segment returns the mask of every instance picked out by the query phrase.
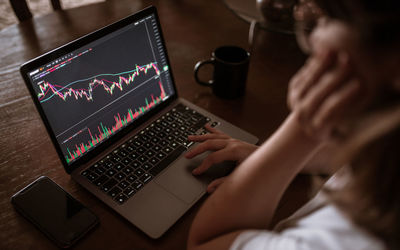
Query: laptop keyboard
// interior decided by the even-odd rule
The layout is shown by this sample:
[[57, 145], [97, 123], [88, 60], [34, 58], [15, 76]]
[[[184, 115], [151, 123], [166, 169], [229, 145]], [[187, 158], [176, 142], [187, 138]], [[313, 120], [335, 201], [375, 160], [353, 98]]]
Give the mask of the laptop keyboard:
[[[194, 133], [201, 134], [207, 133], [206, 129], [201, 129], [210, 119], [182, 104], [179, 104], [164, 115], [114, 150], [104, 158], [82, 172], [81, 175], [85, 176], [88, 180], [110, 196], [117, 203], [122, 204], [131, 197], [164, 169], [190, 147], [194, 143], [187, 140], [187, 136]], [[212, 126], [218, 125], [215, 121]]]

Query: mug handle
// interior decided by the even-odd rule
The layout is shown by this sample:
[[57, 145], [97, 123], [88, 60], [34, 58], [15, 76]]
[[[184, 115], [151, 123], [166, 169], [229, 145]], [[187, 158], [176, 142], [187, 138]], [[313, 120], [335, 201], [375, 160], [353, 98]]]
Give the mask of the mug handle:
[[198, 83], [205, 86], [211, 86], [213, 84], [213, 80], [209, 80], [208, 82], [201, 81], [198, 76], [198, 72], [201, 66], [208, 64], [211, 64], [215, 66], [215, 59], [212, 58], [207, 60], [201, 61], [200, 61], [195, 65], [194, 70], [194, 75], [195, 79], [197, 82]]

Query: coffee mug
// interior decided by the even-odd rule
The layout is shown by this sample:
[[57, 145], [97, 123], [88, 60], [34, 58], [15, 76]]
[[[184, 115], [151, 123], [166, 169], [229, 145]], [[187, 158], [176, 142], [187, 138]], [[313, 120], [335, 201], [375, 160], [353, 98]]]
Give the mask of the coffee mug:
[[[236, 98], [244, 95], [245, 91], [247, 75], [250, 58], [250, 54], [242, 48], [234, 46], [223, 46], [214, 50], [210, 59], [198, 62], [195, 66], [194, 71], [194, 75], [195, 79], [199, 84], [212, 87], [214, 94], [220, 97], [230, 99]], [[199, 79], [198, 74], [200, 68], [205, 64], [210, 64], [214, 66], [213, 79], [206, 82]]]

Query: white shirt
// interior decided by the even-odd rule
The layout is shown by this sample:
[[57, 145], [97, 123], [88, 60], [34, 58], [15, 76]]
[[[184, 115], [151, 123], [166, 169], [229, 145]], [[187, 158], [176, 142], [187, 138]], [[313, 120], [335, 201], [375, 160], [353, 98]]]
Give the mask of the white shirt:
[[[384, 250], [385, 248], [383, 243], [353, 223], [339, 209], [329, 202], [326, 196], [323, 192], [319, 192], [316, 196], [291, 216], [277, 225], [273, 231], [261, 230], [250, 230], [240, 234], [233, 243], [230, 250], [330, 250]], [[342, 185], [342, 180], [334, 175], [325, 185], [332, 189]]]

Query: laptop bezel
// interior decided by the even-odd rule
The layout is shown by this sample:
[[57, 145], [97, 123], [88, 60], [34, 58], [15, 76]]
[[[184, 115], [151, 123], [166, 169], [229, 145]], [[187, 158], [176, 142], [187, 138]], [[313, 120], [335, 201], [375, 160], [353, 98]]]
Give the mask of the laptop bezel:
[[[150, 6], [129, 16], [81, 37], [33, 59], [23, 64], [20, 68], [20, 72], [29, 91], [42, 120], [66, 172], [70, 174], [77, 168], [90, 161], [95, 157], [121, 139], [133, 130], [138, 127], [154, 115], [177, 99], [178, 95], [168, 54], [166, 49], [165, 42], [160, 23], [156, 7]], [[169, 72], [174, 93], [168, 99], [161, 103], [145, 114], [139, 117], [133, 122], [113, 136], [108, 139], [70, 164], [68, 164], [42, 107], [38, 99], [34, 90], [28, 74], [39, 67], [58, 58], [107, 35], [148, 16], [152, 15], [154, 14], [167, 64], [169, 67]]]

